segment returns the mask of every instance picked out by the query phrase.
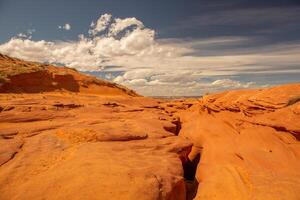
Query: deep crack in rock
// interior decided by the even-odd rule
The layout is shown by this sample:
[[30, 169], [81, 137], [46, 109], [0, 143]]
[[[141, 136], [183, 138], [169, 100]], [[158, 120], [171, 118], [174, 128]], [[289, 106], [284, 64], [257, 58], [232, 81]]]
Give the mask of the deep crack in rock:
[[188, 157], [188, 159], [183, 165], [185, 182], [186, 184], [186, 199], [189, 200], [193, 199], [196, 196], [198, 187], [198, 182], [195, 176], [199, 162], [201, 158], [201, 157], [200, 153], [198, 153], [195, 158], [191, 160]]

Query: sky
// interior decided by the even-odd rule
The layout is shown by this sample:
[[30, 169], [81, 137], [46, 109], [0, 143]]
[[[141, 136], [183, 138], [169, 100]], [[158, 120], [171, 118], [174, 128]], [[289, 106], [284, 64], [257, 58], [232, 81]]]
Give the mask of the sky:
[[294, 82], [300, 82], [300, 0], [294, 0], [159, 0], [52, 0], [0, 0], [0, 53], [27, 60], [72, 67], [85, 73], [91, 74], [129, 87], [146, 96], [198, 96], [208, 93], [233, 89], [259, 88]]

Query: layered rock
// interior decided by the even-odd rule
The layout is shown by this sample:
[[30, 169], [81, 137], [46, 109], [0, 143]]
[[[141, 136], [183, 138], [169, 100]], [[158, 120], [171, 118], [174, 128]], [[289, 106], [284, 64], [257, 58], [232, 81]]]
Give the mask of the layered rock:
[[194, 144], [192, 152], [189, 156], [191, 161], [199, 154], [201, 158], [197, 168], [196, 179], [199, 183], [196, 199], [295, 199], [300, 199], [300, 145], [299, 141], [300, 131], [300, 84], [291, 84], [268, 89], [252, 90], [244, 90], [230, 91], [203, 97], [198, 106], [194, 106], [189, 112], [182, 115], [182, 127], [180, 135], [190, 139]]

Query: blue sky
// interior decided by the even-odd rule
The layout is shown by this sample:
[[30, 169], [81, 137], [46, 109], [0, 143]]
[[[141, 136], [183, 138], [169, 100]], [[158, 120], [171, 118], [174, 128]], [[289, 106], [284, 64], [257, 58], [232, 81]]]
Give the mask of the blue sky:
[[292, 82], [300, 82], [300, 2], [296, 0], [274, 0], [270, 1], [246, 0], [197, 0], [193, 1], [173, 0], [155, 1], [135, 0], [90, 0], [86, 1], [72, 0], [61, 1], [57, 0], [48, 1], [44, 0], [0, 0], [0, 52], [12, 56], [28, 60], [66, 65], [130, 87], [145, 95], [200, 95], [204, 93], [232, 89], [242, 88], [263, 87]]

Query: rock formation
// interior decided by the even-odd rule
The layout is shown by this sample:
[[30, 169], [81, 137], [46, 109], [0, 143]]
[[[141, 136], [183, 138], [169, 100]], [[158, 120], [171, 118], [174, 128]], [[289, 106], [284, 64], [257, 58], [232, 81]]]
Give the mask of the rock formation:
[[195, 106], [182, 116], [182, 128], [180, 134], [194, 143], [192, 151], [189, 156], [191, 160], [195, 159], [197, 154], [201, 157], [197, 168], [196, 179], [199, 183], [196, 199], [250, 199], [300, 199], [300, 145], [299, 141], [300, 135], [300, 84], [290, 84], [267, 89], [230, 91], [203, 97], [197, 106]]
[[195, 199], [280, 199], [298, 200], [300, 196], [300, 84], [285, 85], [267, 89], [230, 91], [204, 97], [200, 99], [166, 100], [141, 97], [133, 91], [122, 86], [82, 74], [72, 69], [24, 61], [0, 55], [0, 200], [21, 199], [139, 199], [143, 200], [166, 199], [174, 200]]
[[14, 58], [13, 58], [0, 54], [0, 92], [5, 93], [11, 92], [14, 93], [30, 93], [62, 91], [78, 92], [83, 93], [102, 94], [107, 96], [112, 95], [118, 95], [138, 96], [135, 92], [126, 88], [126, 87], [110, 82], [98, 79], [97, 78], [79, 73], [75, 69], [64, 67], [57, 67], [50, 65], [24, 61]]

